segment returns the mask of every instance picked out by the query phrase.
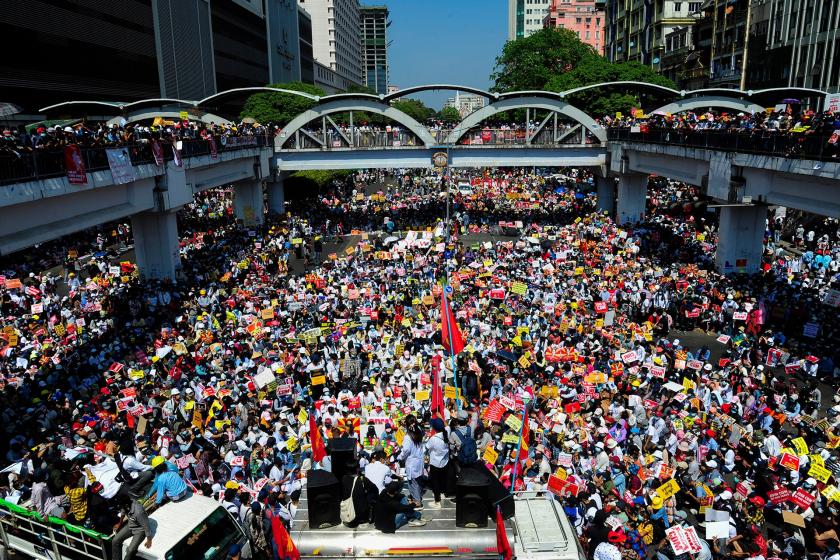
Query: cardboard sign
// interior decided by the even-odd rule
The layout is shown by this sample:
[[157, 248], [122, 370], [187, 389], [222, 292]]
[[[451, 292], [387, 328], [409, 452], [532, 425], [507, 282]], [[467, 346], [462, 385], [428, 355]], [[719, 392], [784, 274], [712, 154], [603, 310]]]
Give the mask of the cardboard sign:
[[320, 385], [324, 385], [326, 382], [326, 376], [324, 375], [318, 375], [320, 376], [315, 376], [311, 378], [311, 385], [316, 386]]
[[621, 354], [621, 358], [624, 363], [629, 363], [637, 361], [638, 359], [637, 353], [635, 351], [631, 351], [623, 354]]
[[504, 406], [497, 400], [492, 400], [483, 413], [483, 418], [488, 421], [498, 423], [502, 421], [502, 417], [506, 410]]
[[567, 495], [576, 496], [580, 490], [579, 486], [571, 482], [567, 479], [563, 479], [555, 475], [550, 475], [547, 487], [548, 490], [559, 497], [563, 497]]
[[746, 320], [748, 315], [747, 312], [736, 312], [732, 315], [734, 320], [744, 321]]
[[417, 390], [419, 391], [415, 391], [415, 400], [420, 401], [424, 401], [429, 400], [430, 396], [428, 390]]
[[652, 366], [651, 368], [650, 366], [650, 371], [653, 376], [659, 378], [664, 378], [666, 373], [666, 368], [662, 366]]

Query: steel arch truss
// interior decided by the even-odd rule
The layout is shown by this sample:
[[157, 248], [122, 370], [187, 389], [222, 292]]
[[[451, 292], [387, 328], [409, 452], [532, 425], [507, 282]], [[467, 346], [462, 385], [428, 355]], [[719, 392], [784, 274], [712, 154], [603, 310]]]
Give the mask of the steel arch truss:
[[720, 95], [711, 95], [693, 98], [686, 98], [678, 100], [658, 108], [650, 112], [656, 114], [664, 114], [669, 113], [674, 114], [697, 109], [718, 108], [723, 108], [748, 113], [763, 112], [764, 108], [760, 105], [743, 99]]
[[[328, 148], [326, 137], [318, 137], [305, 130], [305, 126], [311, 122], [320, 120], [323, 133], [329, 130], [342, 146], [354, 148], [394, 146], [393, 142], [383, 145], [364, 145], [361, 138], [355, 131], [352, 120], [353, 112], [363, 112], [381, 115], [403, 126], [417, 137], [424, 146], [429, 147], [437, 144], [426, 127], [405, 113], [383, 102], [365, 98], [347, 98], [328, 101], [319, 104], [294, 118], [281, 132], [275, 143], [275, 147], [280, 150], [290, 138], [296, 138], [296, 146], [300, 147], [302, 136], [307, 138], [310, 143], [314, 143], [316, 148]], [[350, 113], [351, 122], [349, 131], [338, 126], [330, 116], [339, 113]]]
[[[445, 143], [452, 145], [456, 144], [465, 134], [485, 120], [499, 113], [516, 109], [537, 110], [545, 110], [551, 112], [536, 129], [527, 131], [526, 144], [531, 144], [530, 140], [546, 126], [552, 115], [563, 115], [575, 121], [587, 130], [603, 144], [607, 141], [606, 131], [591, 117], [582, 111], [563, 100], [537, 95], [506, 98], [490, 104], [468, 115], [447, 137]], [[559, 143], [562, 139], [555, 135], [554, 140]]]

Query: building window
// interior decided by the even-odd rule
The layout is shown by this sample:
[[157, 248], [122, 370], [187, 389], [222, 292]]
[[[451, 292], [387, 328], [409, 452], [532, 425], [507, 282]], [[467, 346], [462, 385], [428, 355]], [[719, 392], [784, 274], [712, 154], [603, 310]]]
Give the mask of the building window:
[[590, 38], [590, 31], [586, 31], [585, 34], [586, 41], [587, 40], [591, 39]]
[[702, 2], [689, 2], [688, 6], [689, 12], [690, 13], [696, 13], [700, 11], [702, 4]]
[[581, 24], [582, 20], [581, 18], [576, 18], [576, 22], [577, 24]]
[[681, 8], [682, 2], [675, 2], [674, 5], [674, 11], [676, 12], [680, 12], [681, 10]]

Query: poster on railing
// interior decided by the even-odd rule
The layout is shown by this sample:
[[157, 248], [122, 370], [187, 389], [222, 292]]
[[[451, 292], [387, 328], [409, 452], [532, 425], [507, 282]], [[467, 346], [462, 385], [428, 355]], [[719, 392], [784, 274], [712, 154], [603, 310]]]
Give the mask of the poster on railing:
[[840, 112], [840, 93], [835, 93], [831, 94], [828, 94], [825, 99], [825, 110], [833, 114], [834, 113]]
[[154, 139], [151, 146], [153, 155], [156, 165], [163, 166], [165, 162], [164, 157], [163, 149], [161, 145], [159, 140]]
[[64, 156], [66, 173], [69, 184], [87, 184], [87, 179], [85, 166], [81, 151], [78, 145], [73, 144], [64, 147]]
[[115, 184], [123, 184], [135, 181], [134, 172], [128, 150], [124, 148], [111, 148], [106, 150], [107, 157], [110, 169], [112, 173], [113, 180]]
[[207, 140], [211, 157], [213, 159], [217, 159], [218, 157], [218, 153], [216, 143], [214, 138], [208, 136]]
[[173, 156], [173, 162], [176, 167], [182, 167], [183, 163], [180, 151], [174, 143], [172, 146]]

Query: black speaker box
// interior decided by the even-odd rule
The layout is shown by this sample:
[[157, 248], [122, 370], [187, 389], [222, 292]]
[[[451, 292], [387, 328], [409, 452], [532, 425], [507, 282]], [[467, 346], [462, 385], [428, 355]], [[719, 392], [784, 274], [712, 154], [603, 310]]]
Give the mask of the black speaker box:
[[488, 494], [489, 480], [485, 473], [477, 469], [466, 467], [461, 470], [456, 486], [456, 526], [465, 528], [488, 527]]
[[331, 460], [331, 469], [337, 480], [341, 481], [345, 475], [355, 473], [359, 462], [357, 454], [357, 440], [354, 438], [332, 438], [327, 440], [327, 447]]
[[307, 474], [307, 505], [310, 529], [322, 529], [341, 524], [340, 513], [341, 489], [338, 479], [330, 472], [322, 470], [310, 470]]

